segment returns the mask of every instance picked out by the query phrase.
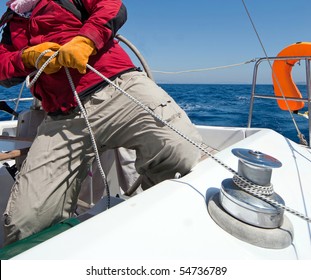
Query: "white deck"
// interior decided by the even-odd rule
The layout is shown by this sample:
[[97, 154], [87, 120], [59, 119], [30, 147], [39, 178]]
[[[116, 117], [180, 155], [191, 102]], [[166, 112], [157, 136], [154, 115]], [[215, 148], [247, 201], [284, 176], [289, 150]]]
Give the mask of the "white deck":
[[[311, 226], [305, 221], [289, 213], [285, 213], [294, 226], [294, 244], [286, 248], [277, 250], [260, 248], [239, 240], [222, 230], [211, 218], [207, 210], [206, 200], [208, 196], [219, 188], [223, 179], [231, 178], [232, 174], [219, 165], [212, 159], [207, 159], [196, 166], [192, 172], [180, 180], [166, 181], [136, 196], [37, 246], [15, 257], [15, 259], [84, 259], [119, 260], [130, 259], [134, 260], [181, 259], [225, 259], [230, 260], [255, 259], [311, 259]], [[260, 151], [276, 158], [284, 164], [281, 168], [273, 170], [272, 181], [275, 191], [282, 196], [288, 206], [309, 216], [311, 215], [311, 151], [288, 140], [279, 134], [270, 130], [263, 130], [254, 134], [232, 146], [224, 144], [227, 148], [218, 153], [217, 157], [236, 170], [238, 160], [231, 152], [231, 148], [246, 148]], [[202, 134], [209, 138], [209, 132], [201, 127]], [[248, 132], [241, 130], [242, 139]], [[220, 143], [217, 139], [215, 143]]]

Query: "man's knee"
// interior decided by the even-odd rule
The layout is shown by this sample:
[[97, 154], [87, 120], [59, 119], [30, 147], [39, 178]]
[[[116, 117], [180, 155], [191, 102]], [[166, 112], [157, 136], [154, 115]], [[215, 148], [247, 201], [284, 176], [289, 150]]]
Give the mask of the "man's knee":
[[29, 231], [31, 227], [30, 223], [27, 223], [27, 225], [24, 224], [25, 222], [29, 217], [23, 217], [27, 219], [25, 219], [21, 216], [18, 217], [18, 220], [14, 220], [11, 214], [7, 213], [5, 213], [3, 217], [4, 221], [4, 245], [7, 245], [24, 238], [32, 234]]

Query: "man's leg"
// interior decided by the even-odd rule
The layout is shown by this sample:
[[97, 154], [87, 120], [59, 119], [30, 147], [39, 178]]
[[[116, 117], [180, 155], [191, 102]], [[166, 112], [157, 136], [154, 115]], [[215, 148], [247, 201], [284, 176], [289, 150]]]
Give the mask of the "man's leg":
[[92, 154], [89, 137], [85, 129], [84, 119], [75, 113], [69, 116], [47, 117], [38, 128], [38, 134], [33, 143], [18, 175], [11, 194], [4, 216], [4, 226], [6, 237], [5, 243], [8, 244], [37, 232], [70, 216], [73, 212], [75, 208], [81, 181], [86, 176], [87, 166], [91, 158]]
[[[101, 117], [93, 122], [94, 128], [99, 140], [99, 146], [111, 148], [123, 147], [136, 150], [137, 160], [136, 158], [136, 170], [145, 177], [145, 182], [149, 182], [148, 187], [167, 179], [172, 179], [178, 171], [182, 175], [186, 175], [201, 157], [201, 152], [181, 136], [151, 115], [111, 85], [108, 87], [92, 96], [90, 100], [85, 105], [86, 110]], [[185, 135], [200, 144], [202, 143], [202, 139], [197, 130], [186, 114], [165, 91], [160, 88], [143, 73], [139, 72], [131, 72], [123, 75], [113, 81], [119, 86], [142, 103], [168, 123], [178, 129]]]

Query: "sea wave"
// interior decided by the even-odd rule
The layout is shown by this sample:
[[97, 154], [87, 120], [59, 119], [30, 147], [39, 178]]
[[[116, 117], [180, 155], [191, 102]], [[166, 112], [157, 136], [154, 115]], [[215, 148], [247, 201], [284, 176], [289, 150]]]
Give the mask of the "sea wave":
[[[159, 86], [166, 90], [186, 112], [194, 124], [203, 125], [226, 126], [233, 127], [237, 126], [246, 127], [248, 122], [248, 118], [250, 103], [251, 85], [224, 84], [160, 84]], [[273, 129], [294, 141], [298, 141], [297, 132], [292, 121], [289, 113], [279, 109], [275, 100], [261, 99], [256, 99], [254, 103], [252, 123], [252, 127], [265, 127]], [[19, 94], [21, 85], [10, 88], [0, 88], [0, 100], [6, 99], [17, 98]], [[298, 115], [293, 115], [302, 134], [308, 139], [308, 120]], [[273, 94], [272, 89], [272, 85], [257, 85], [256, 92], [263, 94]], [[22, 102], [18, 109], [20, 111], [28, 109], [32, 102]], [[10, 119], [11, 115], [0, 111], [0, 120]], [[22, 97], [30, 97], [31, 95], [27, 87], [23, 92]], [[304, 96], [306, 95], [306, 87], [302, 85], [298, 86]], [[9, 105], [14, 108], [14, 102], [9, 102]], [[300, 111], [307, 111], [307, 106]]]

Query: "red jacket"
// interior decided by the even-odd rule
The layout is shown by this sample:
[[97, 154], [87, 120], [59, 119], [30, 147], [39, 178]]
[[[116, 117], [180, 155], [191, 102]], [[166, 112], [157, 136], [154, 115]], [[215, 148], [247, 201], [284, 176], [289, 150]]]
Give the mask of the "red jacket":
[[[0, 68], [0, 84], [7, 87], [13, 86], [23, 81], [26, 76], [34, 70], [25, 68], [21, 59], [21, 50], [25, 48], [39, 44], [43, 42], [55, 42], [62, 45], [69, 41], [77, 35], [85, 36], [91, 39], [95, 43], [97, 50], [97, 54], [90, 57], [88, 63], [108, 78], [115, 76], [119, 73], [134, 67], [133, 63], [126, 53], [116, 41], [112, 39], [112, 32], [109, 28], [111, 20], [117, 17], [121, 6], [122, 0], [83, 0], [84, 6], [88, 11], [90, 16], [83, 24], [71, 13], [53, 1], [49, 0], [41, 0], [34, 9], [29, 19], [24, 18], [15, 14], [4, 29], [4, 33], [0, 47], [0, 55], [1, 59]], [[43, 108], [48, 112], [62, 111], [66, 112], [77, 105], [64, 70], [63, 68], [55, 74], [48, 75], [43, 72], [40, 77], [31, 90], [32, 94], [41, 100]], [[102, 82], [102, 79], [89, 69], [85, 75], [81, 75], [76, 69], [69, 69], [75, 84], [78, 94], [82, 93]]]

